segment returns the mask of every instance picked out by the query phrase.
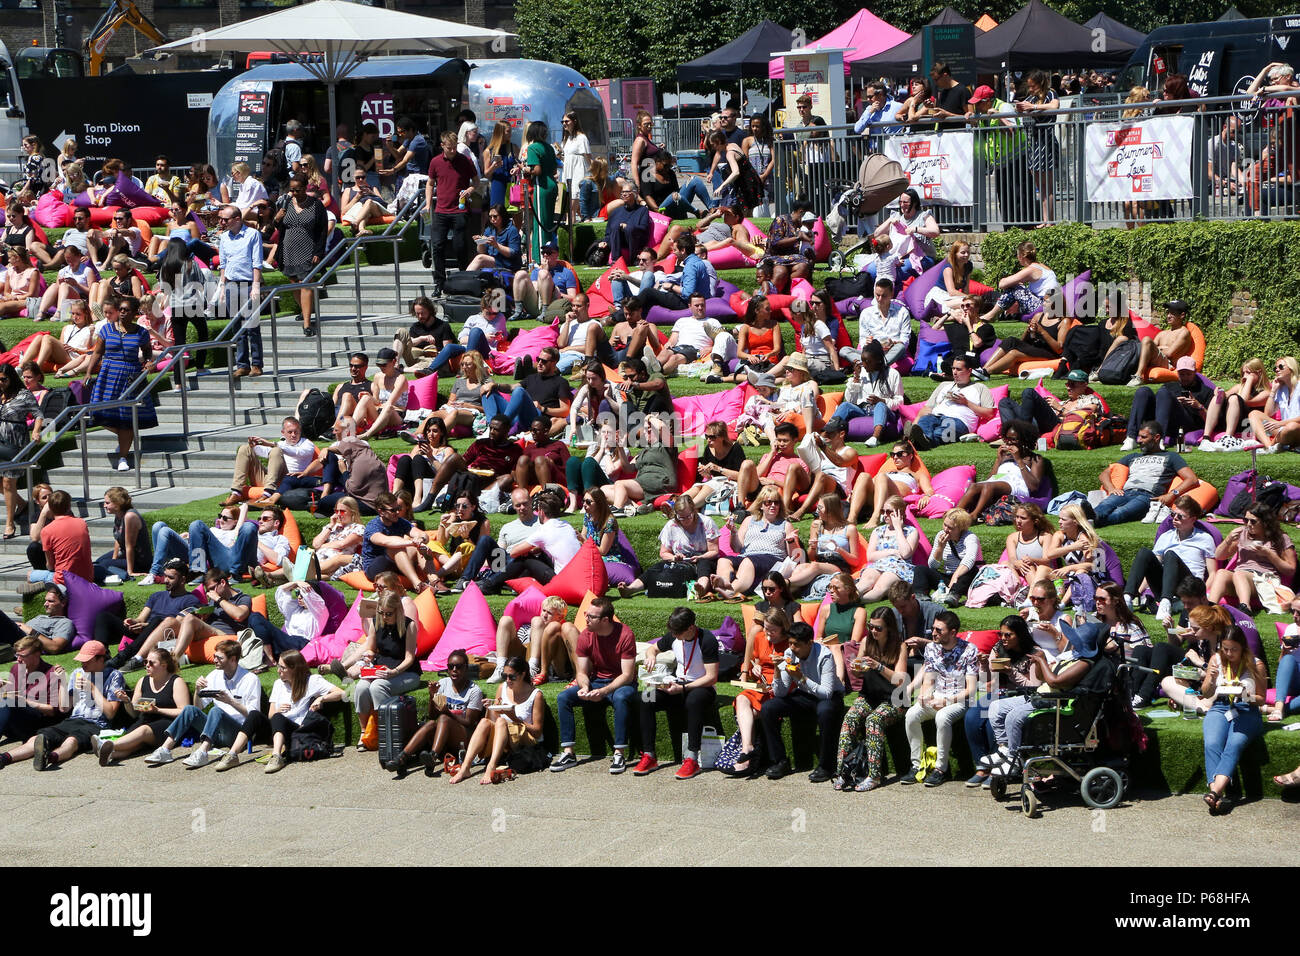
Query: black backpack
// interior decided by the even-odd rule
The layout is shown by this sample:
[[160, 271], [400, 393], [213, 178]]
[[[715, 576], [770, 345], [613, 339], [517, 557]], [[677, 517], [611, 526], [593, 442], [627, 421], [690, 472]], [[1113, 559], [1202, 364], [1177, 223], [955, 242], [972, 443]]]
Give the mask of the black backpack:
[[293, 734], [287, 749], [287, 759], [291, 762], [307, 762], [336, 756], [332, 737], [333, 729], [331, 723], [320, 714], [309, 713], [300, 726]]
[[305, 396], [299, 406], [299, 416], [303, 434], [312, 439], [320, 439], [329, 434], [336, 417], [336, 410], [331, 397], [319, 389], [313, 388]]
[[1122, 343], [1111, 352], [1096, 371], [1100, 382], [1111, 385], [1125, 385], [1136, 373], [1140, 358], [1141, 345], [1139, 339], [1133, 338]]
[[481, 271], [463, 271], [447, 274], [442, 287], [445, 295], [471, 296], [479, 298], [488, 290], [500, 287], [500, 282], [492, 271], [486, 270]]

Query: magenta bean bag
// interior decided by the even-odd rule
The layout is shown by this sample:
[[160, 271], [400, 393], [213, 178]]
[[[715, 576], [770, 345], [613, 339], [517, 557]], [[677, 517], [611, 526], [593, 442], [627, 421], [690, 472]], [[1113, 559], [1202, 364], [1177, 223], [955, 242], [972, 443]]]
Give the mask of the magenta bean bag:
[[547, 595], [538, 585], [528, 588], [507, 604], [503, 612], [503, 617], [510, 616], [515, 623], [516, 628], [529, 622], [541, 612], [542, 605]]
[[746, 386], [739, 385], [725, 391], [678, 398], [673, 401], [674, 412], [681, 422], [681, 435], [691, 437], [703, 434], [706, 425], [712, 421], [734, 423], [743, 410]]
[[420, 664], [422, 671], [438, 671], [446, 669], [447, 659], [454, 650], [463, 649], [467, 654], [483, 656], [496, 650], [496, 622], [483, 594], [476, 583], [470, 582], [457, 600], [455, 608], [447, 622], [440, 637]]
[[427, 409], [433, 410], [438, 408], [438, 375], [434, 373], [412, 381], [408, 386], [408, 409], [412, 410]]
[[[934, 492], [921, 513], [926, 518], [940, 518], [958, 502], [974, 482], [976, 471], [973, 465], [959, 465], [947, 469], [932, 477], [931, 482]], [[920, 492], [906, 497], [910, 505], [921, 497]]]
[[67, 227], [71, 221], [71, 208], [62, 201], [61, 193], [51, 191], [42, 195], [29, 213], [29, 217], [34, 223], [49, 228]]

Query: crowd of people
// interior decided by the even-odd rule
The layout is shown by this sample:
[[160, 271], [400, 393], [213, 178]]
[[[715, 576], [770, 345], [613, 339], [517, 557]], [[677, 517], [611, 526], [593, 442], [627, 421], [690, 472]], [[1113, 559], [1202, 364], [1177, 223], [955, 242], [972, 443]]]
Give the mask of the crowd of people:
[[[977, 295], [969, 244], [953, 241], [939, 258], [940, 224], [911, 189], [878, 231], [897, 240], [873, 260], [868, 296], [838, 301], [817, 279], [810, 204], [799, 199], [760, 242], [743, 225], [766, 197], [771, 131], [728, 110], [708, 137], [720, 176], [716, 189], [625, 180], [583, 188], [600, 170], [574, 115], [558, 148], [532, 123], [521, 155], [499, 134], [485, 148], [474, 125], [441, 136], [439, 153], [403, 118], [401, 145], [377, 144], [370, 130], [330, 161], [357, 165], [341, 218], [359, 228], [377, 215], [366, 192], [428, 170], [435, 292], [458, 265], [486, 279], [480, 311], [455, 327], [433, 296], [412, 302], [412, 323], [374, 353], [350, 353], [347, 379], [325, 396], [306, 393], [275, 435], [250, 435], [233, 459], [230, 495], [184, 531], [142, 518], [123, 487], [105, 492], [115, 548], [97, 559], [66, 491], [37, 488], [26, 597], [43, 593], [43, 614], [11, 627], [23, 700], [3, 720], [23, 745], [0, 756], [0, 765], [30, 757], [41, 769], [90, 750], [106, 765], [146, 751], [148, 763], [168, 763], [181, 740], [198, 740], [185, 763], [230, 770], [251, 738], [273, 741], [268, 772], [280, 771], [298, 738], [319, 736], [345, 679], [361, 721], [420, 683], [415, 594], [500, 593], [516, 577], [548, 584], [592, 545], [619, 596], [689, 594], [691, 603], [755, 604], [756, 620], [729, 640], [700, 626], [691, 607], [675, 607], [643, 648], [601, 594], [580, 622], [554, 602], [529, 621], [500, 621], [490, 704], [471, 678], [468, 655], [452, 654], [425, 725], [389, 763], [399, 773], [419, 763], [460, 783], [483, 758], [485, 783], [506, 777], [511, 755], [541, 746], [547, 704], [537, 689], [550, 680], [572, 682], [556, 700], [560, 772], [577, 763], [573, 707], [609, 703], [616, 712], [611, 773], [654, 771], [658, 713], [687, 723], [680, 779], [700, 772], [703, 727], [714, 720], [724, 673], [741, 679], [734, 772], [787, 775], [781, 719], [814, 723], [821, 739], [813, 781], [868, 792], [886, 781], [888, 728], [902, 722], [911, 753], [900, 780], [938, 786], [951, 776], [953, 731], [961, 725], [977, 763], [970, 787], [1016, 776], [1036, 688], [1114, 694], [1122, 664], [1134, 664], [1121, 704], [1204, 711], [1210, 812], [1222, 812], [1243, 746], [1291, 712], [1299, 620], [1282, 640], [1273, 704], [1256, 614], [1292, 612], [1296, 554], [1277, 506], [1254, 501], [1227, 536], [1206, 519], [1223, 491], [1199, 477], [1184, 453], [1300, 447], [1295, 357], [1252, 358], [1227, 390], [1204, 378], [1186, 302], [1168, 301], [1162, 327], [1064, 313], [1060, 279], [1030, 241], [1018, 245], [1016, 269]], [[282, 200], [237, 163], [227, 184], [199, 169], [181, 191], [160, 156], [155, 184], [178, 201], [174, 234], [152, 251], [126, 230], [96, 235], [78, 220], [55, 248], [26, 237], [21, 200], [10, 200], [5, 308], [57, 254], [67, 275], [43, 294], [40, 312], [68, 307], [68, 327], [28, 343], [33, 376], [0, 378], [0, 454], [40, 434], [40, 370], [95, 378], [94, 400], [114, 401], [185, 326], [141, 302], [154, 264], [170, 281], [196, 271], [228, 309], [258, 297], [271, 244], [290, 278], [301, 278], [325, 257], [334, 197], [307, 154], [289, 149]], [[558, 174], [571, 184], [580, 215], [606, 210], [609, 261], [636, 264], [609, 277], [614, 306], [604, 318], [554, 241], [553, 223], [513, 219], [504, 191], [514, 174], [533, 180], [540, 209]], [[1119, 458], [1088, 488], [1060, 488], [1052, 464], [1107, 406], [1094, 387], [1114, 366], [1134, 392]], [[70, 648], [67, 575], [111, 587], [132, 580], [154, 589], [135, 619], [100, 614], [71, 677], [39, 660]], [[323, 581], [377, 588], [360, 644], [311, 673], [301, 652], [326, 629]], [[672, 382], [687, 375], [741, 392], [734, 418], [707, 419], [698, 456], [678, 451], [684, 413]], [[953, 487], [923, 460], [932, 449], [960, 441], [996, 444], [992, 470]], [[904, 383], [924, 323], [947, 339], [931, 375], [938, 383], [920, 408], [905, 407]], [[644, 210], [719, 200], [694, 230], [675, 226], [654, 246]], [[755, 294], [727, 293], [709, 257], [732, 247], [755, 259]], [[1098, 529], [1141, 520], [1154, 525], [1151, 542], [1120, 568]], [[1033, 361], [1066, 383], [1064, 399], [1041, 387], [994, 399], [995, 382]], [[1006, 606], [991, 650], [968, 640], [958, 610]], [[940, 265], [933, 318], [914, 317], [900, 297], [907, 283]], [[263, 714], [260, 683], [239, 664], [252, 637], [279, 676]], [[523, 319], [551, 320], [556, 341], [519, 358], [510, 351]], [[639, 553], [619, 523], [660, 512], [665, 520], [652, 553]], [[244, 329], [233, 375], [261, 375], [261, 332]], [[437, 410], [412, 408], [413, 388], [440, 370], [448, 383]], [[474, 196], [493, 199], [473, 263], [465, 240]], [[322, 445], [304, 435], [305, 414], [326, 402], [334, 439]], [[129, 469], [130, 407], [97, 418], [118, 434], [122, 470]], [[1004, 556], [984, 554], [973, 523], [1008, 524]], [[958, 105], [940, 68], [935, 109], [961, 117], [982, 90]], [[1052, 108], [1051, 80], [1031, 75], [1025, 109]], [[6, 477], [7, 537], [17, 536], [23, 504]], [[664, 152], [638, 123], [634, 158], [658, 161]], [[295, 511], [326, 519], [311, 540], [296, 541]], [[217, 666], [191, 690], [176, 671], [201, 660]], [[375, 441], [395, 435], [412, 445], [408, 455], [376, 451]], [[203, 278], [205, 238], [216, 243], [220, 274]], [[279, 616], [253, 609], [256, 588], [272, 594]], [[649, 321], [652, 309], [677, 313], [666, 336]], [[1154, 615], [1167, 636], [1148, 633], [1133, 611]], [[935, 721], [935, 759], [925, 752], [922, 724]], [[804, 624], [798, 601], [821, 604]], [[122, 674], [146, 671], [129, 694]], [[918, 518], [942, 521], [932, 540]], [[494, 534], [490, 514], [513, 514]], [[525, 243], [539, 264], [520, 268]]]

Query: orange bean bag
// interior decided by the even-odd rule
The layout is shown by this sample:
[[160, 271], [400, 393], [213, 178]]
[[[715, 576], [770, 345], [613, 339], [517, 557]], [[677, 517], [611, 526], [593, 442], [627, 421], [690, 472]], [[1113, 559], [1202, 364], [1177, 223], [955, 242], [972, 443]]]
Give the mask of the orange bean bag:
[[[223, 633], [217, 633], [201, 638], [197, 638], [188, 645], [185, 653], [190, 662], [191, 666], [202, 663], [209, 664], [215, 663], [213, 656], [217, 645], [226, 640], [234, 639], [232, 635]], [[266, 616], [267, 612], [267, 595], [263, 593], [251, 597], [251, 611]]]
[[[1217, 506], [1220, 497], [1218, 489], [1211, 483], [1202, 479], [1199, 485], [1188, 494], [1201, 505], [1203, 512], [1208, 514]], [[1128, 476], [1129, 470], [1127, 466], [1116, 463], [1110, 466], [1109, 472], [1112, 485], [1121, 489]]]
[[[1205, 357], [1206, 345], [1203, 331], [1196, 324], [1188, 322], [1187, 327], [1193, 339], [1193, 346], [1192, 357], [1195, 363], [1197, 372], [1202, 370]], [[1172, 382], [1178, 378], [1175, 369], [1157, 368], [1148, 369], [1147, 382], [1157, 383]]]
[[[292, 512], [283, 508], [284, 522], [282, 532], [289, 541], [291, 546], [285, 570], [290, 570], [293, 563], [296, 559], [297, 550], [303, 544], [301, 533]], [[262, 561], [262, 567], [268, 572], [277, 570], [277, 566]]]
[[[1021, 361], [1010, 373], [1017, 376], [1023, 372], [1042, 369], [1055, 370], [1062, 359], [1059, 357], [1050, 359], [1038, 359]], [[1080, 324], [1078, 320], [1072, 318], [1067, 320], [1065, 334], [1074, 327]]]

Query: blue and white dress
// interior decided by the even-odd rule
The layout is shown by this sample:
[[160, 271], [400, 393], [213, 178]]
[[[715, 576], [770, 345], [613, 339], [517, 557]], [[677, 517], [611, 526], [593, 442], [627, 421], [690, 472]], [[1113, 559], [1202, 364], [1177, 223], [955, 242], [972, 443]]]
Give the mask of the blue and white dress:
[[[111, 323], [105, 323], [96, 334], [105, 342], [105, 349], [91, 396], [92, 403], [114, 400], [121, 397], [129, 386], [142, 372], [141, 351], [151, 354], [149, 333], [137, 325], [129, 332], [124, 332]], [[121, 406], [93, 413], [93, 421], [98, 425], [117, 428], [132, 427], [132, 410], [130, 406]], [[140, 405], [138, 411], [139, 428], [155, 427], [158, 421], [151, 392]]]

